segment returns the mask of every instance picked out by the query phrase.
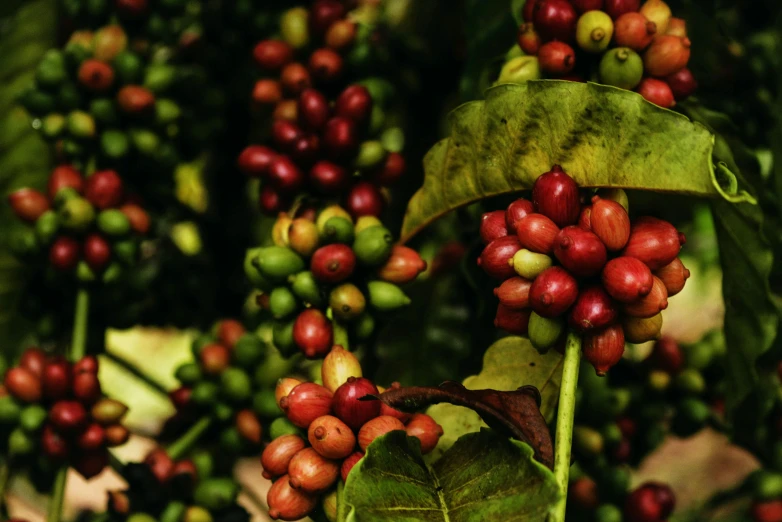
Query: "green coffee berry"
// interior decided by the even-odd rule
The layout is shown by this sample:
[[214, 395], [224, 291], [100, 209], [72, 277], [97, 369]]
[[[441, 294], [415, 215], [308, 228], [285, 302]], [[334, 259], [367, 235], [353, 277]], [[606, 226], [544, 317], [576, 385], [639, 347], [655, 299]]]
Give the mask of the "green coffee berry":
[[316, 306], [320, 306], [324, 304], [325, 300], [320, 286], [310, 271], [303, 271], [295, 275], [291, 283], [291, 287], [295, 295], [304, 302]]
[[10, 395], [0, 397], [0, 425], [12, 425], [18, 422], [21, 412], [21, 406], [17, 403], [14, 400]]
[[286, 417], [282, 416], [277, 418], [270, 423], [269, 428], [269, 437], [273, 440], [282, 436], [291, 434], [296, 435], [302, 435], [303, 433], [301, 429], [296, 426]]
[[557, 341], [564, 330], [564, 320], [561, 318], [545, 318], [532, 311], [530, 318], [528, 328], [528, 336], [531, 343], [539, 352], [546, 353]]
[[220, 390], [219, 386], [215, 383], [208, 381], [200, 381], [192, 388], [191, 399], [195, 405], [207, 406], [213, 404], [216, 400]]
[[100, 142], [101, 151], [104, 156], [113, 159], [119, 159], [125, 157], [128, 153], [130, 149], [130, 142], [127, 136], [124, 132], [114, 129], [107, 129], [101, 133]]
[[269, 309], [272, 315], [276, 319], [283, 319], [289, 316], [298, 310], [299, 304], [293, 292], [287, 286], [282, 286], [274, 289], [269, 296]]
[[357, 259], [360, 264], [371, 266], [376, 266], [382, 264], [389, 258], [393, 245], [393, 236], [389, 230], [384, 227], [374, 226], [363, 230], [357, 233], [354, 241], [352, 247]]
[[618, 47], [610, 50], [603, 55], [599, 67], [599, 71], [600, 81], [605, 84], [631, 90], [639, 84], [643, 75], [643, 62], [640, 56], [631, 49], [624, 47]]
[[225, 478], [209, 478], [200, 482], [193, 493], [193, 498], [195, 503], [212, 511], [216, 511], [230, 507], [236, 500], [239, 490], [237, 483], [231, 479]]
[[410, 298], [396, 285], [383, 281], [372, 281], [368, 283], [369, 302], [372, 307], [380, 311], [391, 311], [407, 305], [411, 302]]
[[199, 381], [203, 378], [203, 375], [199, 365], [195, 363], [186, 363], [179, 366], [175, 371], [175, 376], [178, 381], [185, 385], [192, 385]]
[[95, 212], [93, 206], [85, 199], [79, 197], [64, 201], [59, 211], [60, 223], [63, 227], [72, 230], [82, 231], [89, 227], [95, 218]]
[[21, 428], [28, 433], [34, 433], [40, 430], [47, 418], [48, 413], [46, 409], [37, 404], [33, 404], [22, 409], [19, 419], [19, 423]]
[[340, 216], [334, 216], [327, 220], [321, 232], [320, 236], [324, 243], [336, 243], [351, 244], [354, 240], [354, 225], [350, 220]]
[[304, 260], [289, 248], [278, 246], [269, 246], [261, 249], [257, 254], [252, 261], [253, 264], [264, 277], [273, 280], [280, 280], [301, 271], [305, 268]]
[[284, 322], [274, 322], [272, 341], [274, 345], [282, 355], [290, 355], [295, 351], [296, 347], [293, 338], [293, 328], [295, 320]]
[[60, 223], [60, 219], [57, 213], [52, 210], [48, 210], [41, 215], [35, 223], [35, 232], [39, 242], [44, 245], [48, 244], [53, 240], [59, 229]]
[[345, 283], [333, 289], [330, 294], [329, 301], [329, 305], [335, 318], [344, 321], [350, 321], [356, 319], [364, 312], [366, 305], [366, 298], [359, 288], [350, 283]]
[[124, 213], [118, 209], [107, 209], [100, 212], [97, 217], [97, 225], [100, 231], [110, 236], [121, 236], [129, 233], [131, 229], [130, 221]]
[[238, 340], [234, 346], [233, 351], [233, 359], [239, 366], [246, 369], [253, 367], [259, 363], [264, 358], [265, 348], [263, 342], [255, 335], [251, 333], [244, 333]]
[[253, 397], [253, 411], [263, 418], [276, 418], [284, 414], [277, 404], [274, 389], [265, 389], [256, 393]]

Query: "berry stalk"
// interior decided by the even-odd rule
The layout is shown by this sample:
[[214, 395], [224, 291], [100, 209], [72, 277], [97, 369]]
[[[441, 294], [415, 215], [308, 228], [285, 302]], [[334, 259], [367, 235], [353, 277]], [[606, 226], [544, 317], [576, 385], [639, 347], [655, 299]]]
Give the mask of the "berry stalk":
[[213, 420], [210, 416], [206, 416], [190, 427], [190, 429], [168, 447], [167, 450], [168, 456], [173, 460], [177, 460], [187, 453], [191, 448], [200, 438], [203, 434], [210, 426]]
[[576, 395], [581, 354], [581, 337], [571, 331], [568, 335], [565, 351], [558, 409], [555, 440], [554, 475], [561, 492], [561, 497], [553, 509], [552, 513], [551, 522], [564, 522], [566, 510], [573, 429]]

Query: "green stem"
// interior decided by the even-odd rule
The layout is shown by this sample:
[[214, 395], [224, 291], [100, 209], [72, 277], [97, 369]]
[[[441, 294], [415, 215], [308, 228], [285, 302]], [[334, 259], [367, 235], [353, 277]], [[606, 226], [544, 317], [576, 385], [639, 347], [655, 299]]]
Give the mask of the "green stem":
[[76, 297], [75, 309], [70, 360], [75, 362], [83, 358], [86, 352], [89, 306], [89, 294], [86, 288], [81, 287], [78, 291]]
[[[76, 295], [72, 337], [69, 359], [74, 362], [83, 358], [86, 352], [89, 311], [89, 294], [86, 288], [80, 287]], [[68, 466], [63, 466], [58, 471], [52, 489], [46, 520], [48, 522], [60, 522], [62, 515], [63, 506], [68, 470]]]
[[555, 443], [555, 453], [554, 474], [561, 496], [554, 508], [550, 522], [565, 522], [571, 452], [576, 393], [581, 353], [581, 339], [577, 334], [570, 332], [568, 336], [565, 352], [557, 416]]
[[344, 500], [344, 489], [345, 485], [343, 481], [339, 479], [337, 490], [337, 522], [344, 522], [347, 518], [347, 506]]
[[63, 466], [58, 470], [52, 490], [52, 494], [49, 503], [46, 522], [60, 522], [61, 520], [68, 470], [68, 466]]
[[177, 460], [187, 453], [209, 427], [211, 424], [213, 418], [207, 416], [202, 418], [185, 433], [168, 447], [167, 452], [170, 458], [174, 460]]
[[333, 333], [333, 337], [334, 345], [338, 345], [342, 346], [346, 350], [350, 350], [349, 341], [349, 336], [348, 331], [344, 324], [336, 319], [332, 319]]

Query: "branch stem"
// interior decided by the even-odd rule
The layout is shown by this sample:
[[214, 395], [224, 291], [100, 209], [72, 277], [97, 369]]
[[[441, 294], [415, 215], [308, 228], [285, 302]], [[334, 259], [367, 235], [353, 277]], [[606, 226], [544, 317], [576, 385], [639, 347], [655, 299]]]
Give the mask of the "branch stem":
[[68, 466], [62, 466], [58, 471], [52, 489], [52, 493], [49, 502], [46, 520], [46, 522], [61, 522], [68, 470]]
[[581, 339], [577, 334], [569, 332], [565, 352], [556, 426], [554, 476], [560, 491], [560, 498], [553, 509], [550, 522], [565, 522], [572, 440], [576, 395], [581, 354]]
[[206, 415], [196, 423], [186, 432], [167, 448], [167, 453], [172, 460], [177, 460], [186, 454], [210, 426], [212, 422], [212, 418]]
[[76, 297], [71, 349], [69, 360], [75, 362], [83, 358], [86, 352], [88, 323], [89, 309], [89, 294], [87, 288], [81, 287], [77, 292]]

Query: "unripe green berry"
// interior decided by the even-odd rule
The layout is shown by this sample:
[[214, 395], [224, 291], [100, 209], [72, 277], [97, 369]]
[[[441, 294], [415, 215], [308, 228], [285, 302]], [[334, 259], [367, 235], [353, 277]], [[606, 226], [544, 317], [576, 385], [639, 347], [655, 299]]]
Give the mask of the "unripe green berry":
[[252, 389], [252, 385], [249, 375], [244, 371], [238, 368], [232, 367], [228, 367], [220, 374], [221, 390], [222, 394], [234, 402], [239, 402], [249, 399]]
[[370, 169], [377, 166], [384, 161], [387, 154], [387, 152], [380, 141], [372, 140], [362, 142], [354, 162], [354, 166], [361, 170]]
[[319, 284], [315, 279], [311, 271], [303, 271], [295, 275], [291, 283], [291, 287], [295, 295], [304, 302], [315, 306], [319, 306], [325, 303], [325, 298]]
[[212, 475], [214, 467], [214, 461], [210, 453], [206, 450], [196, 450], [190, 455], [190, 459], [196, 467], [197, 471], [197, 475], [200, 480], [203, 480]]
[[557, 341], [564, 330], [564, 320], [561, 318], [546, 318], [541, 316], [534, 312], [531, 312], [528, 328], [528, 336], [531, 343], [540, 353], [546, 353]]
[[11, 456], [19, 456], [31, 454], [35, 449], [35, 443], [32, 435], [30, 435], [24, 431], [20, 426], [11, 432], [8, 439], [8, 451]]
[[52, 113], [43, 118], [41, 126], [41, 131], [44, 136], [49, 139], [53, 139], [59, 137], [64, 132], [66, 125], [66, 119], [62, 114]]
[[82, 138], [86, 139], [95, 137], [96, 127], [95, 122], [91, 115], [83, 111], [73, 111], [67, 115], [67, 128], [70, 135], [76, 138]]
[[233, 360], [241, 367], [247, 369], [255, 366], [263, 359], [265, 352], [265, 348], [263, 342], [255, 335], [251, 333], [244, 333], [238, 340], [234, 346], [233, 351]]
[[101, 133], [100, 141], [101, 151], [106, 157], [113, 159], [119, 159], [125, 157], [128, 153], [130, 149], [130, 142], [126, 134], [120, 130], [112, 129], [107, 129]]
[[191, 399], [194, 404], [204, 406], [212, 404], [215, 402], [220, 391], [220, 389], [217, 384], [209, 381], [200, 381], [192, 388]]
[[760, 500], [772, 500], [782, 497], [782, 474], [767, 470], [758, 470], [752, 474], [749, 480], [753, 495], [753, 499]]
[[573, 445], [578, 454], [584, 457], [593, 457], [602, 453], [604, 449], [604, 440], [601, 434], [596, 430], [587, 426], [576, 426], [573, 431]]
[[675, 382], [676, 389], [685, 394], [696, 395], [702, 394], [706, 389], [706, 383], [701, 373], [697, 370], [693, 368], [686, 368], [676, 375], [674, 382]]
[[330, 294], [329, 303], [335, 318], [344, 321], [350, 321], [355, 319], [361, 315], [364, 311], [366, 306], [366, 301], [365, 297], [359, 288], [350, 283], [345, 283], [333, 289]]
[[[254, 381], [258, 386], [269, 387], [273, 387], [280, 378], [284, 377], [290, 373], [298, 362], [298, 357], [292, 357], [284, 358], [278, 349], [273, 346], [268, 345], [264, 361], [255, 368]], [[288, 325], [290, 330], [289, 334], [292, 344], [292, 330], [293, 320]]]
[[349, 213], [341, 207], [336, 205], [333, 205], [326, 208], [319, 213], [316, 220], [316, 225], [320, 234], [323, 234], [323, 231], [326, 224], [332, 217], [341, 217], [346, 219], [352, 223], [352, 219]]
[[508, 261], [516, 273], [528, 280], [533, 280], [542, 272], [552, 266], [552, 259], [548, 256], [544, 254], [536, 253], [526, 249], [521, 249], [515, 253], [513, 257]]
[[280, 19], [280, 29], [283, 39], [293, 48], [299, 49], [307, 46], [309, 42], [309, 33], [308, 22], [309, 14], [306, 8], [300, 7], [296, 7], [288, 10], [283, 13]]
[[369, 312], [365, 312], [352, 323], [352, 329], [356, 339], [363, 341], [368, 340], [374, 332], [375, 328], [375, 321], [373, 316]]
[[186, 363], [179, 366], [175, 371], [175, 376], [178, 381], [185, 385], [192, 385], [201, 380], [203, 376], [199, 365], [195, 363]]
[[258, 255], [263, 251], [263, 247], [257, 247], [259, 248], [248, 249], [246, 252], [243, 266], [246, 277], [255, 288], [266, 291], [270, 290], [274, 287], [272, 283], [267, 277], [262, 274], [254, 262]]
[[299, 304], [293, 292], [287, 286], [280, 286], [271, 291], [269, 298], [269, 309], [272, 315], [276, 319], [283, 319], [289, 316], [298, 310]]
[[231, 479], [227, 478], [209, 478], [200, 482], [193, 493], [193, 498], [196, 504], [206, 508], [211, 511], [218, 511], [230, 507], [236, 500], [239, 490], [237, 483]]
[[95, 217], [95, 212], [93, 206], [85, 199], [79, 197], [65, 201], [59, 211], [60, 217], [60, 222], [63, 227], [68, 229], [81, 231], [86, 229], [93, 221]]
[[180, 522], [186, 511], [186, 507], [184, 503], [176, 501], [171, 501], [160, 514], [159, 522]]
[[602, 58], [599, 67], [599, 71], [600, 81], [605, 84], [614, 86], [625, 89], [631, 90], [639, 84], [643, 75], [643, 62], [640, 56], [634, 51], [628, 48], [622, 47], [612, 49], [606, 52]]
[[21, 406], [9, 395], [0, 397], [0, 425], [12, 425], [18, 422], [21, 411]]
[[293, 328], [295, 320], [284, 322], [275, 322], [273, 329], [272, 341], [274, 345], [282, 355], [291, 355], [294, 351], [296, 347], [293, 338]]
[[326, 243], [336, 243], [351, 244], [354, 240], [354, 225], [350, 220], [340, 216], [333, 216], [325, 224], [321, 233], [321, 239]]
[[118, 209], [107, 209], [100, 212], [97, 217], [97, 225], [100, 231], [110, 236], [121, 236], [129, 233], [131, 229], [130, 221], [124, 213]]
[[35, 223], [35, 233], [40, 243], [45, 245], [50, 243], [58, 232], [60, 224], [60, 219], [57, 213], [52, 210], [48, 210], [41, 215]]
[[271, 280], [281, 280], [286, 278], [291, 275], [301, 271], [305, 268], [304, 262], [300, 256], [290, 249], [286, 247], [276, 246], [269, 246], [261, 249], [252, 261], [262, 276]]
[[541, 73], [537, 57], [533, 56], [520, 56], [507, 61], [502, 68], [497, 83], [522, 83], [531, 80], [536, 80], [541, 78]]
[[372, 281], [368, 283], [369, 302], [372, 307], [380, 311], [391, 311], [407, 305], [411, 302], [410, 298], [396, 285], [383, 281]]
[[76, 267], [76, 276], [79, 281], [86, 282], [90, 282], [94, 281], [98, 278], [95, 273], [92, 269], [84, 260], [79, 261]]
[[37, 404], [33, 404], [24, 408], [21, 412], [19, 420], [20, 427], [27, 433], [33, 433], [38, 431], [46, 420], [48, 413], [46, 409]]
[[273, 389], [268, 389], [268, 388], [258, 392], [254, 395], [252, 400], [253, 406], [253, 411], [260, 416], [266, 418], [276, 418], [284, 414], [283, 412], [276, 403], [275, 393]]
[[604, 504], [599, 506], [595, 512], [595, 522], [623, 522], [623, 514], [620, 508], [612, 504]]
[[611, 17], [603, 11], [597, 10], [593, 10], [582, 14], [577, 23], [576, 38], [579, 47], [585, 51], [591, 53], [599, 53], [605, 51], [608, 47], [612, 39], [614, 26]]
[[303, 434], [302, 430], [289, 421], [286, 417], [282, 416], [277, 418], [270, 423], [269, 428], [269, 437], [273, 440], [284, 435], [301, 435]]
[[234, 411], [232, 407], [228, 404], [222, 401], [218, 401], [212, 405], [212, 414], [220, 423], [224, 423], [230, 420], [234, 415]]
[[389, 230], [384, 227], [374, 226], [363, 230], [357, 233], [352, 246], [354, 252], [359, 263], [368, 266], [376, 266], [385, 262], [390, 255], [393, 245], [393, 236]]

